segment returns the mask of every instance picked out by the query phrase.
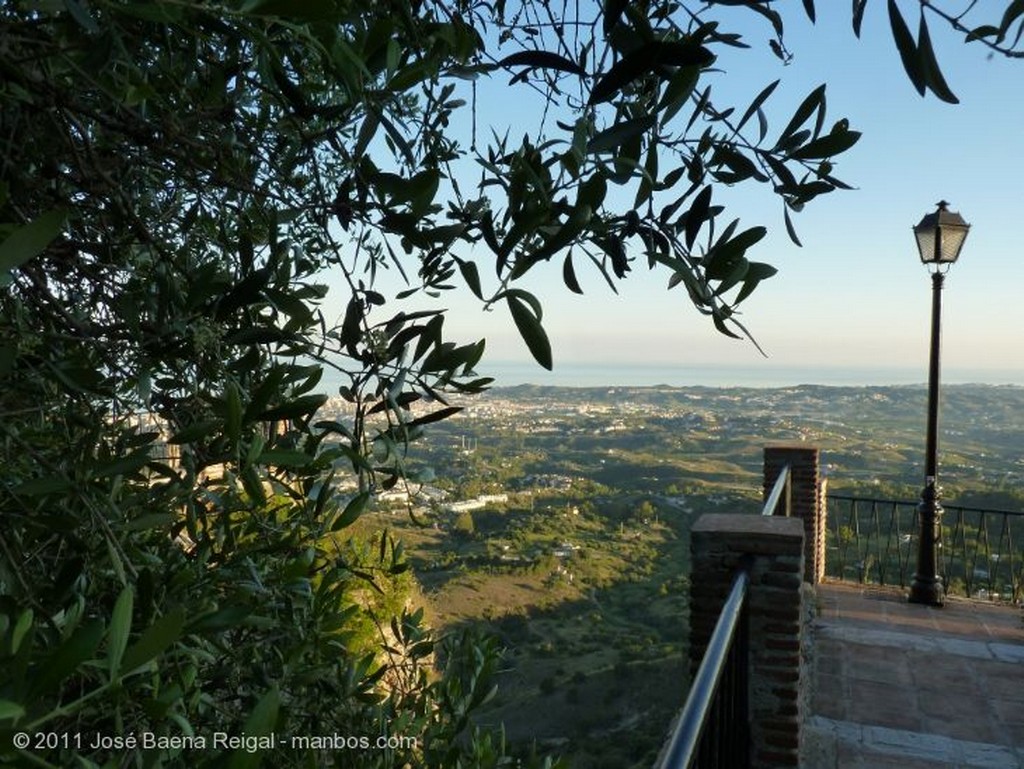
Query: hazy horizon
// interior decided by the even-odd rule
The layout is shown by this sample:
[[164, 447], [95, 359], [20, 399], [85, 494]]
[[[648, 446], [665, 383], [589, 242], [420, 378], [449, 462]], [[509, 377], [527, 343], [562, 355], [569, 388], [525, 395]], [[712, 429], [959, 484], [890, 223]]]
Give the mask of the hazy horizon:
[[[748, 365], [720, 364], [631, 363], [617, 362], [573, 361], [555, 365], [554, 371], [546, 371], [531, 361], [489, 361], [485, 359], [475, 369], [480, 377], [494, 376], [492, 387], [512, 387], [522, 385], [565, 387], [715, 387], [774, 388], [804, 385], [833, 386], [926, 386], [928, 370], [911, 367], [879, 366], [798, 366], [783, 364]], [[951, 368], [942, 372], [940, 386], [974, 385], [1024, 387], [1024, 369]], [[338, 372], [326, 371], [323, 382], [335, 390], [342, 380]]]
[[[877, 366], [795, 366], [787, 365], [751, 366], [723, 364], [694, 365], [682, 364], [609, 364], [583, 361], [568, 363], [549, 372], [530, 363], [496, 362], [489, 364], [484, 362], [477, 368], [482, 376], [495, 376], [495, 386], [510, 386], [520, 384], [567, 386], [647, 386], [778, 387], [802, 385], [843, 386], [927, 386], [927, 372], [909, 367]], [[940, 386], [973, 384], [996, 386], [1024, 386], [1024, 370], [961, 368], [942, 371]]]

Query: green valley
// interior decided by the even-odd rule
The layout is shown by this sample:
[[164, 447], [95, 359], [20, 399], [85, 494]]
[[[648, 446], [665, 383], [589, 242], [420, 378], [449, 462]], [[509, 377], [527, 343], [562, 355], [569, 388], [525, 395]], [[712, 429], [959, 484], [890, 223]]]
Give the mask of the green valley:
[[[808, 444], [820, 447], [830, 492], [914, 499], [920, 484], [925, 392], [923, 387], [666, 388], [523, 388], [496, 389], [466, 402], [464, 412], [435, 426], [411, 454], [409, 469], [433, 481], [384, 494], [358, 524], [369, 532], [385, 528], [403, 542], [432, 624], [447, 631], [471, 625], [496, 636], [505, 650], [498, 689], [481, 722], [504, 726], [507, 738], [521, 748], [563, 754], [572, 767], [650, 767], [687, 690], [686, 657], [689, 525], [708, 511], [756, 513], [760, 508], [762, 450], [768, 444]], [[948, 501], [1024, 510], [1024, 387], [950, 386], [944, 390], [941, 471]]]

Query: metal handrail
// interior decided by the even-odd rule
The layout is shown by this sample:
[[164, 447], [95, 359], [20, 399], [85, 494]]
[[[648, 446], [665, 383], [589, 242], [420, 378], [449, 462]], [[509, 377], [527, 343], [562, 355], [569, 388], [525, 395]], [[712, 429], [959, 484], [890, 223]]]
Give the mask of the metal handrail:
[[782, 516], [789, 517], [791, 513], [791, 466], [787, 465], [782, 468], [764, 505], [761, 515], [768, 516], [774, 516], [779, 514], [778, 509], [780, 502], [784, 504]]
[[[713, 765], [740, 767], [749, 764], [749, 736], [747, 679], [748, 653], [746, 618], [747, 592], [749, 577], [747, 568], [741, 568], [734, 578], [730, 592], [710, 639], [703, 659], [692, 684], [668, 748], [658, 769], [680, 769], [703, 764], [705, 759], [712, 759]], [[730, 709], [726, 725], [736, 731], [725, 740], [714, 739], [712, 743], [706, 740], [715, 712]], [[723, 682], [731, 683], [733, 702], [725, 703], [723, 697]]]

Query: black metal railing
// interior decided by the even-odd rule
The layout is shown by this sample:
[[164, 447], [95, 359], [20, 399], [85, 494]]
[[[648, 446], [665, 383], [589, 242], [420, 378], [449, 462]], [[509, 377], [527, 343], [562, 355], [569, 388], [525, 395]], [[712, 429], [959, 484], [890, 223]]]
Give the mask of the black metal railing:
[[702, 767], [749, 767], [749, 648], [746, 606], [749, 575], [744, 567], [735, 576], [730, 592], [711, 637], [669, 745], [659, 769], [686, 769]]
[[[707, 645], [701, 663], [692, 683], [683, 709], [658, 769], [740, 769], [750, 764], [749, 645], [747, 606], [750, 560], [744, 557], [736, 573], [730, 591]], [[790, 515], [790, 466], [785, 466], [779, 474], [763, 506], [762, 515]]]
[[[878, 499], [829, 494], [828, 498], [828, 528], [826, 562], [826, 575], [837, 579], [907, 587], [913, 578], [919, 529], [917, 501]], [[939, 568], [947, 594], [1019, 602], [1024, 596], [1024, 512], [949, 505], [944, 505], [939, 553]]]

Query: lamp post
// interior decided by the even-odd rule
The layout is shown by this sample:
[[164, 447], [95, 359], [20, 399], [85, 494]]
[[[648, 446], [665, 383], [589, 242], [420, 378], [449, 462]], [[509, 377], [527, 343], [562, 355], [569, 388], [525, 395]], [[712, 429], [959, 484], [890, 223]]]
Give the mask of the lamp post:
[[941, 292], [946, 271], [957, 259], [970, 227], [958, 213], [949, 211], [947, 201], [937, 203], [937, 210], [924, 216], [919, 224], [913, 228], [921, 260], [931, 270], [932, 284], [932, 304], [925, 476], [925, 482], [918, 511], [920, 524], [917, 565], [911, 586], [909, 602], [941, 606], [944, 600], [943, 582], [937, 571], [937, 552], [940, 545], [940, 531], [942, 510], [937, 475], [938, 402], [940, 369]]

